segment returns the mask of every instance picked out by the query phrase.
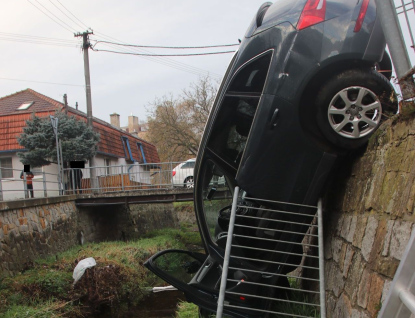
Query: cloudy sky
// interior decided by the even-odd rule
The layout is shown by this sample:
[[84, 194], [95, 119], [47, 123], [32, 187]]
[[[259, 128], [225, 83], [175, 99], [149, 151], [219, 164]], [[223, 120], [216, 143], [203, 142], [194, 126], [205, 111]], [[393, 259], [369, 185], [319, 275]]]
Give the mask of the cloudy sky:
[[0, 21], [0, 97], [31, 88], [60, 102], [67, 93], [69, 105], [74, 106], [78, 101], [79, 109], [86, 112], [85, 84], [81, 38], [75, 38], [74, 33], [92, 29], [91, 42], [98, 51], [89, 51], [92, 93], [93, 115], [109, 122], [109, 114], [116, 112], [121, 115], [121, 125], [127, 125], [127, 116], [132, 113], [142, 120], [146, 119], [148, 106], [155, 98], [170, 94], [177, 95], [200, 77], [209, 74], [214, 80], [221, 80], [232, 54], [178, 57], [148, 57], [102, 52], [108, 50], [126, 53], [163, 54], [203, 53], [234, 50], [236, 47], [222, 47], [213, 49], [183, 50], [124, 47], [106, 43], [97, 43], [96, 40], [152, 46], [202, 46], [236, 44], [244, 35], [246, 29], [260, 6], [266, 0], [211, 0], [207, 1], [175, 0], [146, 1], [142, 0], [1, 0]]
[[[78, 101], [79, 109], [86, 112], [85, 84], [81, 38], [75, 38], [74, 33], [92, 29], [91, 40], [103, 40], [112, 42], [154, 46], [202, 46], [236, 44], [244, 35], [246, 29], [264, 0], [216, 0], [202, 1], [180, 0], [173, 1], [161, 0], [156, 1], [132, 0], [2, 0], [0, 14], [0, 97], [29, 88], [60, 101], [66, 92], [70, 107]], [[121, 115], [121, 125], [127, 125], [127, 116], [132, 113], [144, 120], [147, 115], [146, 106], [157, 98], [169, 94], [177, 95], [200, 77], [208, 74], [214, 79], [221, 80], [232, 54], [178, 57], [143, 57], [132, 55], [89, 51], [92, 94], [93, 115], [109, 122], [109, 114], [116, 112]], [[94, 49], [109, 50], [127, 53], [164, 54], [202, 53], [235, 50], [236, 47], [225, 47], [188, 50], [122, 47], [106, 43], [97, 43]]]

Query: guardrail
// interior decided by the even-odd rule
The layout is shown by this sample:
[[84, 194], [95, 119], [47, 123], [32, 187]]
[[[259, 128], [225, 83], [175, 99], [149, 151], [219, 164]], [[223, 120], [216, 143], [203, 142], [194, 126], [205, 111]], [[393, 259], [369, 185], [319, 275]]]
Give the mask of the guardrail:
[[[22, 170], [6, 168], [0, 168], [0, 201], [23, 199], [32, 197], [49, 197], [72, 194], [105, 193], [157, 189], [170, 189], [177, 187], [193, 188], [193, 166], [186, 168], [185, 164], [178, 166], [184, 162], [170, 162], [166, 163], [158, 163], [134, 164], [88, 167], [80, 169], [65, 168], [61, 173], [63, 177], [59, 179], [58, 173], [42, 171], [33, 171], [35, 175], [32, 180], [33, 190], [27, 188], [26, 174], [23, 174], [23, 179], [19, 178]], [[9, 177], [5, 178], [1, 176], [1, 171], [6, 172]], [[95, 176], [94, 183], [91, 179], [91, 175]], [[91, 174], [91, 169], [95, 169], [95, 173]]]

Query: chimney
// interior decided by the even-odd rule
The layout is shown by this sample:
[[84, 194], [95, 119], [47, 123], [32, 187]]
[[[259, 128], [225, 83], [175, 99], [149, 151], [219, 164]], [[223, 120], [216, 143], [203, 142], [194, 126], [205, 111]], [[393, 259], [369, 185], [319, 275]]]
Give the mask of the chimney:
[[139, 128], [138, 117], [135, 116], [134, 117], [132, 113], [131, 114], [128, 118], [128, 129], [129, 133], [133, 134], [138, 135]]
[[110, 115], [110, 121], [111, 125], [115, 126], [116, 127], [120, 128], [120, 115], [115, 113], [111, 114]]

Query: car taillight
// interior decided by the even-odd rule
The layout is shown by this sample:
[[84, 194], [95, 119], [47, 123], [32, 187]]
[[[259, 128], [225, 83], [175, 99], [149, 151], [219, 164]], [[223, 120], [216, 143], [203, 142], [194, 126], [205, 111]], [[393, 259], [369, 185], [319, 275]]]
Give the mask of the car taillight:
[[172, 173], [173, 178], [174, 177], [176, 173], [177, 172], [173, 170]]
[[325, 21], [326, 7], [326, 0], [308, 0], [303, 10], [298, 22], [297, 28], [300, 30], [304, 29], [319, 23]]
[[361, 6], [359, 14], [355, 25], [354, 32], [356, 32], [360, 31], [361, 27], [362, 27], [365, 16], [367, 11], [368, 5], [370, 0], [363, 0], [362, 6]]

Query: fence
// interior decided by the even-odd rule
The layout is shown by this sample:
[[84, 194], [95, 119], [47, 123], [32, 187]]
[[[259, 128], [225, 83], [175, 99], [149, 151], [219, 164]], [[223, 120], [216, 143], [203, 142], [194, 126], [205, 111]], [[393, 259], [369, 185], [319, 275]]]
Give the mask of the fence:
[[[14, 200], [27, 198], [34, 197], [50, 197], [62, 195], [77, 194], [104, 193], [127, 191], [158, 189], [171, 189], [177, 187], [193, 188], [193, 171], [194, 165], [189, 166], [182, 162], [169, 162], [167, 163], [158, 163], [138, 164], [89, 167], [81, 169], [71, 169], [67, 168], [63, 169], [61, 181], [60, 183], [58, 173], [37, 172], [32, 180], [33, 186], [33, 191], [27, 188], [27, 182], [23, 173], [23, 179], [19, 178], [22, 170], [3, 168], [1, 170], [11, 170], [13, 177], [6, 178], [2, 178], [0, 173], [0, 201]], [[95, 174], [96, 182], [91, 182], [91, 169], [95, 169]], [[95, 187], [91, 186], [93, 183]]]

